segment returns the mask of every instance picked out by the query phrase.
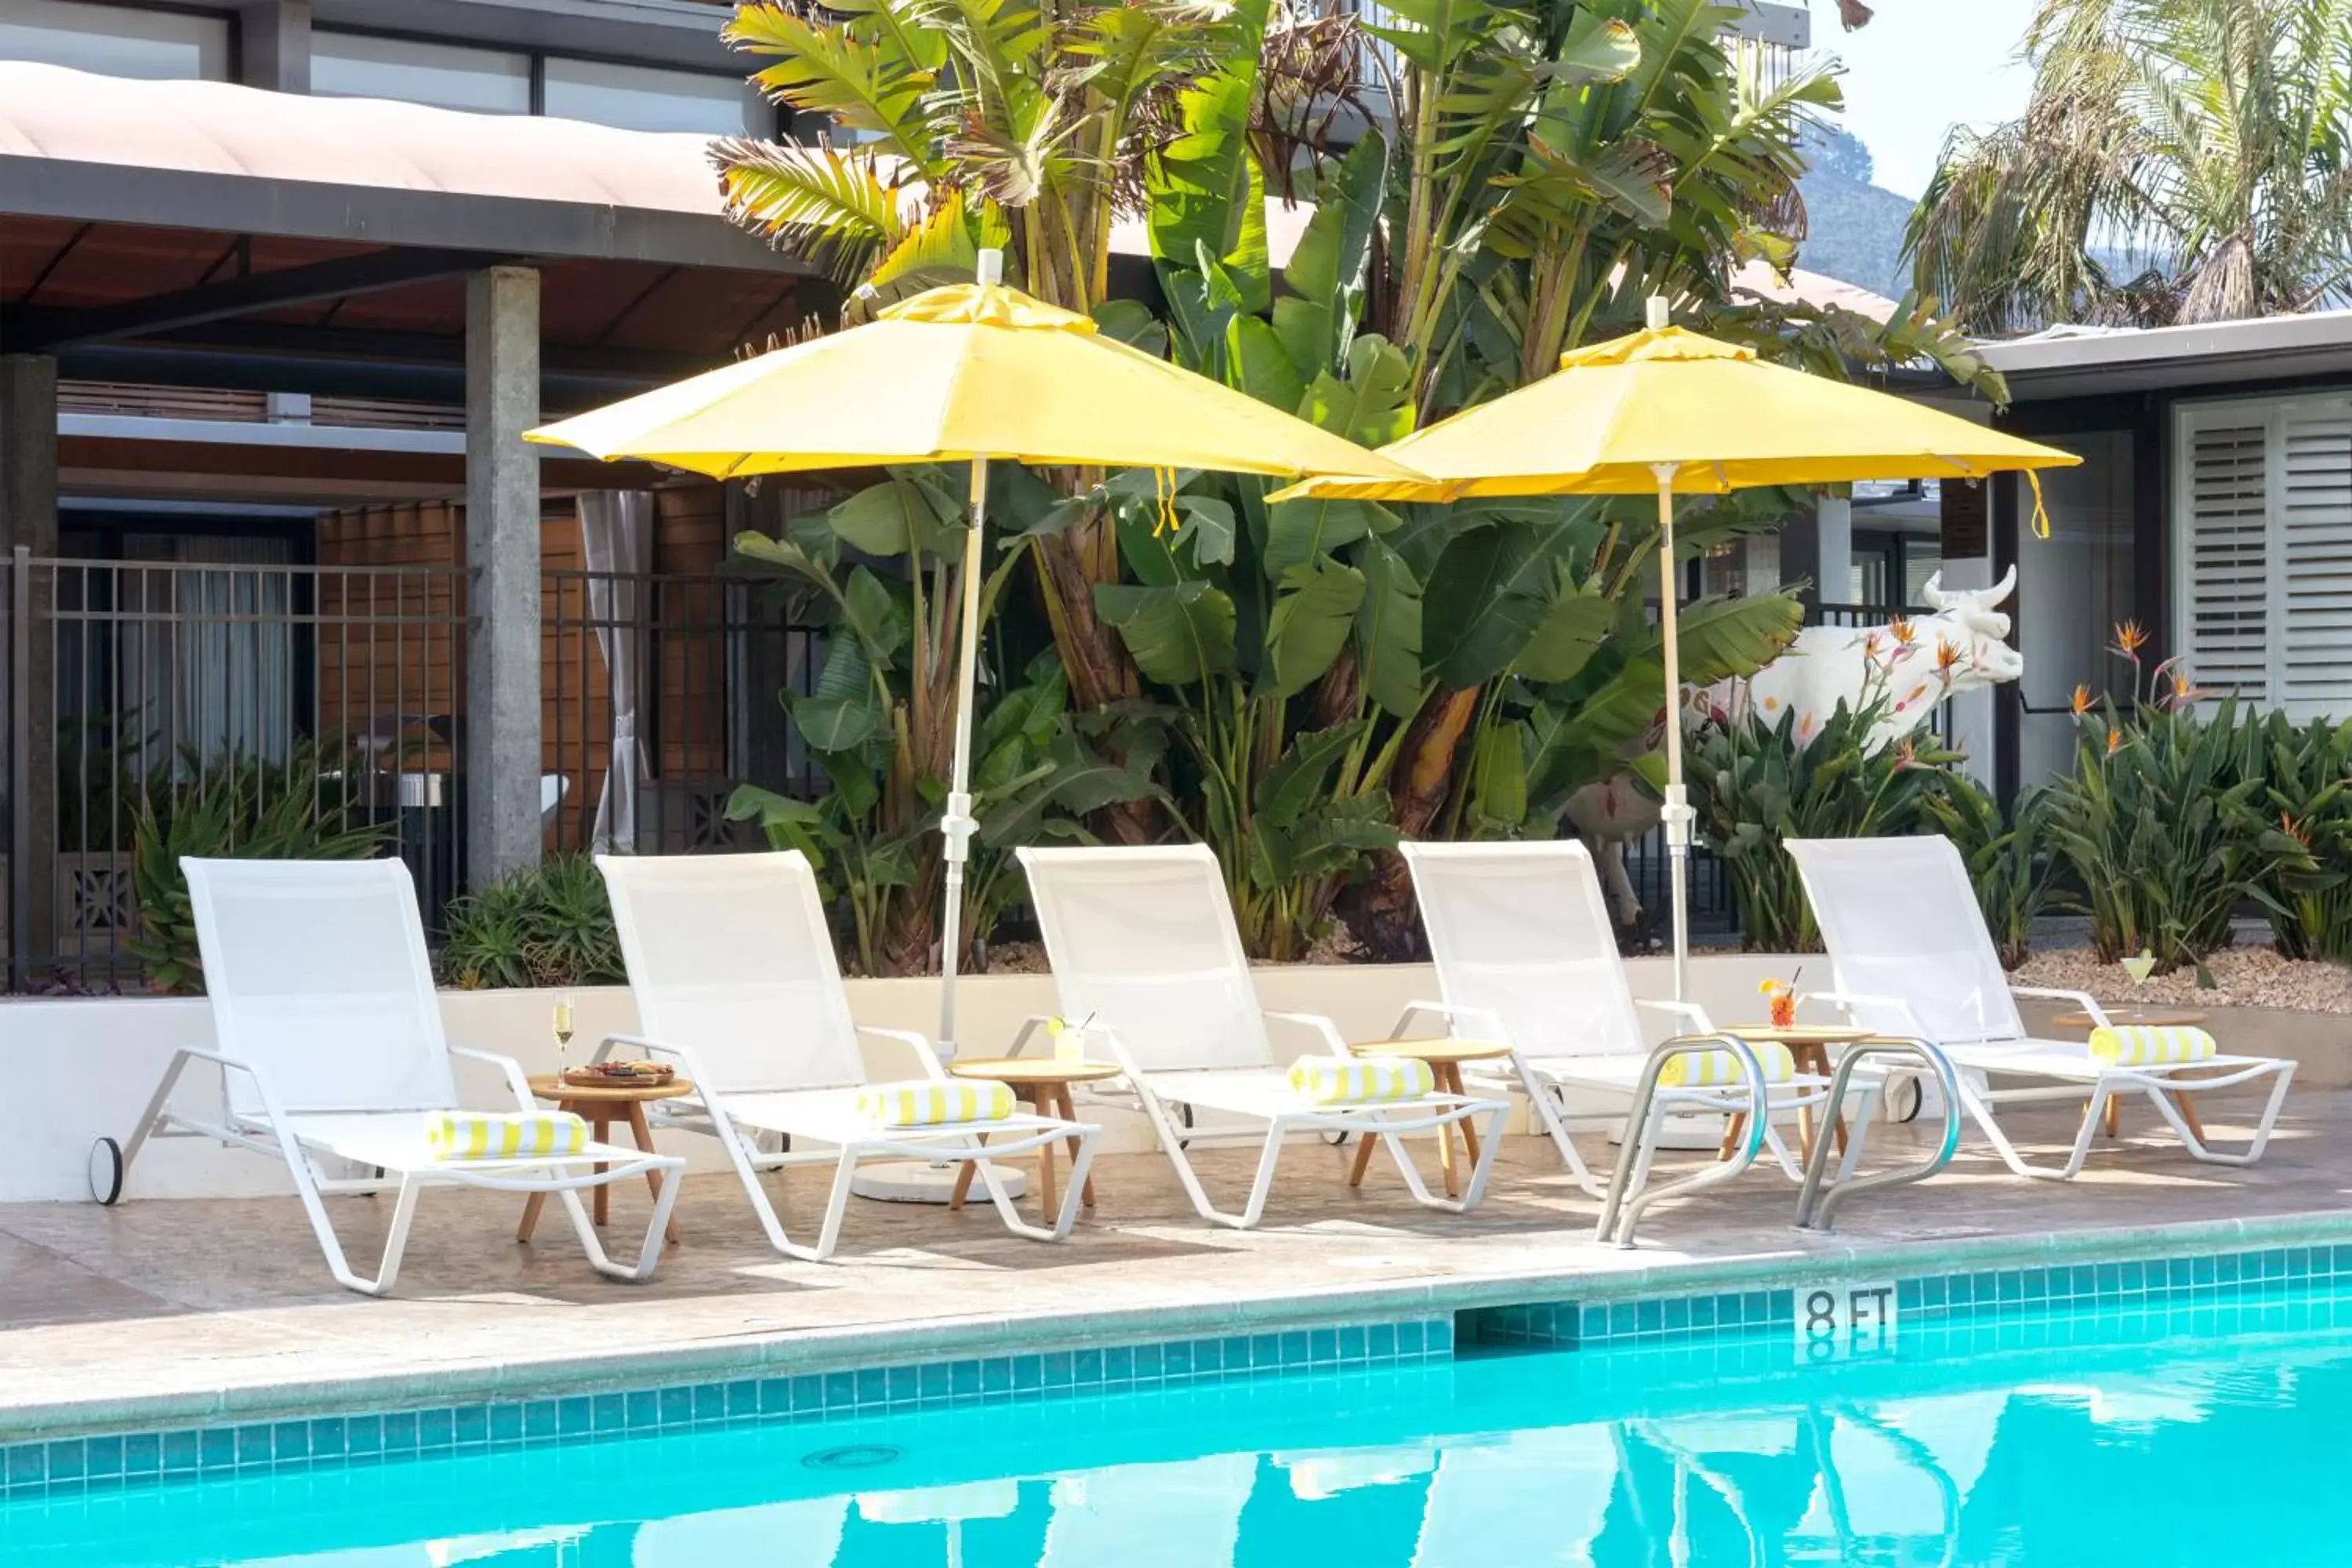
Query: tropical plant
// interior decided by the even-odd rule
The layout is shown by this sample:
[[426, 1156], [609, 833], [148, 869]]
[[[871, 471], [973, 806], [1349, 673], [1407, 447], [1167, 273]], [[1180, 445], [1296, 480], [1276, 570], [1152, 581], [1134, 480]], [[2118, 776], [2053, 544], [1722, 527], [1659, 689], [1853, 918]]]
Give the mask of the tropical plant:
[[2352, 962], [2352, 721], [2315, 721], [2299, 728], [2280, 712], [2249, 721], [2249, 761], [2263, 782], [2265, 810], [2276, 812], [2280, 830], [2299, 844], [2308, 855], [2308, 864], [2279, 865], [2263, 886], [2264, 905], [2279, 951], [2290, 958]]
[[1842, 702], [1809, 742], [1798, 738], [1793, 710], [1772, 721], [1752, 713], [1706, 733], [1686, 753], [1698, 829], [1730, 873], [1745, 947], [1755, 952], [1819, 951], [1821, 940], [1796, 870], [1782, 846], [1786, 839], [1896, 836], [1935, 830], [1940, 820], [1934, 804], [1953, 791], [1958, 753], [1909, 738], [1874, 751], [1866, 745], [1872, 729], [1886, 716], [1882, 694], [1853, 707]]
[[583, 855], [558, 855], [488, 884], [477, 891], [452, 900], [446, 910], [440, 968], [446, 982], [461, 989], [581, 986], [625, 984], [626, 978], [604, 880], [591, 858]]
[[2309, 851], [2269, 816], [2263, 778], [2250, 765], [2249, 735], [2231, 700], [2203, 715], [2184, 702], [2169, 710], [2142, 703], [2126, 714], [2109, 700], [2080, 712], [2076, 768], [2049, 789], [2045, 832], [2053, 854], [2069, 873], [2064, 896], [2090, 916], [2093, 945], [2103, 963], [2148, 951], [2160, 974], [2189, 965], [2204, 976], [2202, 960], [2231, 942], [2233, 912], [2250, 900], [2276, 914], [2280, 879], [2314, 868]]
[[[940, 895], [941, 842], [936, 829], [945, 786], [936, 775], [924, 775], [914, 793], [920, 808], [898, 816], [869, 756], [854, 752], [818, 752], [833, 787], [813, 800], [793, 799], [749, 784], [737, 788], [726, 807], [730, 819], [754, 822], [773, 849], [798, 849], [809, 858], [826, 901], [842, 911], [857, 968], [866, 974], [919, 973], [929, 965], [930, 917]], [[1023, 887], [1013, 871], [1011, 850], [1022, 845], [1054, 840], [1092, 842], [1083, 816], [1111, 804], [1157, 795], [1149, 779], [1126, 765], [1107, 762], [1080, 736], [1068, 715], [1066, 681], [1050, 649], [1032, 661], [1022, 684], [997, 699], [975, 726], [972, 784], [976, 827], [967, 870], [961, 930], [980, 952]], [[906, 931], [922, 931], [927, 945], [912, 949]], [[960, 965], [970, 966], [976, 953], [960, 955]]]
[[189, 774], [169, 787], [142, 794], [137, 801], [133, 845], [133, 893], [142, 931], [128, 947], [141, 961], [151, 989], [170, 994], [200, 994], [205, 986], [189, 891], [180, 862], [184, 857], [341, 860], [371, 858], [381, 847], [384, 832], [375, 826], [355, 825], [343, 808], [329, 804], [320, 786], [320, 755], [314, 743], [301, 740], [280, 764], [242, 755], [204, 763], [191, 754]]
[[2052, 868], [2040, 848], [2042, 839], [2043, 796], [2031, 793], [2020, 800], [2012, 822], [2005, 822], [1997, 801], [1969, 776], [1955, 771], [1943, 790], [1927, 797], [1923, 803], [1935, 828], [1951, 839], [1964, 860], [1986, 924], [2004, 970], [2017, 970], [2028, 958], [2032, 927], [2050, 906], [2055, 890]]
[[[727, 144], [719, 153], [737, 217], [862, 285], [850, 313], [920, 284], [964, 275], [982, 243], [1009, 248], [1012, 279], [1124, 338], [1369, 445], [1549, 371], [1562, 350], [1637, 323], [1645, 294], [1668, 293], [1714, 329], [1819, 370], [1928, 357], [1998, 390], [1956, 337], [1916, 304], [1889, 325], [1736, 299], [1727, 279], [1738, 259], [1793, 255], [1800, 133], [1837, 95], [1819, 71], [1776, 82], [1718, 36], [1739, 9], [1696, 0], [1406, 1], [1377, 28], [1252, 4], [1212, 10], [1142, 4], [1045, 10], [867, 0], [840, 11], [746, 6], [729, 37], [776, 60], [759, 79], [793, 107], [862, 133], [858, 146]], [[1540, 833], [1575, 786], [1637, 760], [1664, 701], [1655, 628], [1642, 605], [1655, 516], [1643, 502], [1547, 500], [1392, 509], [1338, 500], [1269, 504], [1261, 480], [1149, 473], [1013, 472], [990, 501], [1034, 573], [1081, 732], [1113, 767], [1162, 771], [1176, 810], [1130, 794], [1095, 818], [1105, 836], [1139, 842], [1177, 825], [1217, 846], [1253, 949], [1287, 956], [1312, 942], [1338, 896], [1381, 845], [1434, 830]], [[1696, 680], [1754, 669], [1796, 630], [1795, 600], [1769, 595], [1698, 606], [1685, 623], [1685, 669]], [[1166, 320], [1109, 292], [1108, 224], [1115, 210], [1143, 215]], [[1694, 510], [1682, 523], [1686, 552], [1780, 520], [1792, 499], [1776, 492]], [[1409, 884], [1391, 856], [1361, 907], [1378, 952], [1413, 941]], [[1400, 64], [1394, 150], [1373, 117], [1341, 113], [1380, 41]], [[1318, 207], [1276, 285], [1265, 226], [1268, 188], [1312, 195]], [[1317, 142], [1345, 119], [1346, 152]], [[929, 904], [910, 885], [881, 905]]]
[[[868, 973], [922, 973], [930, 963], [942, 868], [936, 834], [923, 840], [939, 816], [953, 748], [956, 665], [964, 567], [958, 469], [902, 468], [816, 514], [789, 520], [775, 537], [747, 531], [734, 541], [739, 557], [768, 569], [799, 602], [798, 620], [826, 631], [824, 665], [810, 693], [782, 695], [794, 726], [834, 786], [827, 803], [803, 805], [806, 832], [823, 831], [828, 848], [856, 860], [849, 879], [860, 961]], [[982, 624], [992, 616], [1008, 569], [1000, 565], [982, 586]]]
[[1946, 299], [1958, 321], [1977, 331], [2017, 331], [2063, 320], [2155, 326], [2304, 311], [2343, 295], [2352, 258], [2352, 0], [2042, 0], [2023, 42], [2036, 76], [2024, 115], [1989, 131], [1955, 130], [1905, 238], [1920, 289]]

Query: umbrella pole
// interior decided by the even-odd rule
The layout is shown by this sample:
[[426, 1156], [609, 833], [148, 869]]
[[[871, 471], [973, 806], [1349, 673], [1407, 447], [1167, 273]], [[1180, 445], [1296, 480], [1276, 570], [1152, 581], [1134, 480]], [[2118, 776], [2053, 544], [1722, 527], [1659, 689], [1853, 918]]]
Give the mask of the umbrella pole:
[[[978, 647], [983, 562], [984, 500], [988, 464], [983, 457], [972, 459], [969, 521], [964, 542], [954, 743], [950, 791], [940, 824], [945, 844], [944, 908], [940, 926], [942, 971], [938, 1051], [945, 1061], [956, 1056], [956, 984], [961, 940], [961, 902], [970, 841], [976, 826], [971, 815], [970, 785], [972, 712], [976, 701]], [[929, 1162], [877, 1162], [865, 1165], [852, 1179], [852, 1193], [869, 1199], [944, 1205], [951, 1202], [961, 1163], [942, 1157]], [[1010, 1197], [1021, 1196], [1027, 1180], [1019, 1171], [1000, 1167], [997, 1179]]]
[[971, 464], [970, 516], [964, 542], [955, 729], [950, 789], [940, 826], [945, 839], [945, 903], [940, 928], [942, 970], [939, 1048], [948, 1059], [956, 1054], [956, 984], [960, 959], [961, 901], [971, 838], [975, 827], [970, 794], [971, 735], [978, 679], [977, 663], [983, 564], [983, 531], [988, 459], [975, 456]]
[[1658, 480], [1661, 616], [1666, 715], [1667, 783], [1661, 812], [1670, 858], [1674, 1000], [1687, 1001], [1688, 933], [1688, 863], [1694, 814], [1688, 805], [1683, 768], [1682, 726], [1674, 529], [1673, 482], [1677, 465], [1664, 462], [1651, 466]]

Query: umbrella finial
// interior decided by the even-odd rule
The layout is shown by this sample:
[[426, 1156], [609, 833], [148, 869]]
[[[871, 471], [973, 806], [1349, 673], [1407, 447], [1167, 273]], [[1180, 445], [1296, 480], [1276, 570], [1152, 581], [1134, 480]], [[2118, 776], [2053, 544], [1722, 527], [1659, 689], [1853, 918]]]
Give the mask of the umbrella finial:
[[979, 250], [976, 266], [976, 282], [984, 286], [1002, 284], [1003, 254], [1000, 248], [990, 247]]
[[1670, 311], [1668, 300], [1664, 295], [1652, 295], [1646, 299], [1646, 327], [1653, 331], [1663, 330], [1670, 324]]

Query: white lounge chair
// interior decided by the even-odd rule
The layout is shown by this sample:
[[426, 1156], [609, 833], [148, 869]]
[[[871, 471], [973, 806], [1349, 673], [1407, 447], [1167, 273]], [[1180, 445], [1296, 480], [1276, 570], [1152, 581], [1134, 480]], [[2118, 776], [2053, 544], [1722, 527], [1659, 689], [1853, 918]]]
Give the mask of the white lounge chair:
[[[178, 1050], [106, 1181], [110, 1139], [93, 1155], [93, 1184], [103, 1202], [120, 1195], [121, 1179], [150, 1138], [202, 1136], [284, 1160], [335, 1279], [352, 1289], [377, 1296], [393, 1289], [421, 1189], [439, 1184], [560, 1196], [593, 1268], [621, 1279], [644, 1280], [656, 1269], [683, 1161], [592, 1141], [574, 1155], [441, 1159], [427, 1139], [436, 1114], [461, 1109], [450, 1061], [458, 1057], [498, 1068], [513, 1096], [508, 1110], [537, 1108], [520, 1065], [509, 1058], [447, 1044], [409, 871], [397, 858], [342, 862], [183, 859], [215, 1025], [216, 1048]], [[635, 1266], [611, 1261], [578, 1194], [583, 1188], [639, 1180], [653, 1172], [665, 1175]], [[398, 1188], [381, 1265], [373, 1279], [351, 1269], [321, 1196]], [[219, 1068], [220, 1103], [213, 1120], [170, 1109], [182, 1076], [199, 1060]], [[325, 1160], [370, 1173], [330, 1175]]]
[[[1431, 1017], [1444, 1019], [1452, 1034], [1508, 1044], [1510, 1056], [1465, 1068], [1465, 1084], [1477, 1089], [1523, 1093], [1574, 1178], [1590, 1195], [1607, 1197], [1571, 1137], [1571, 1096], [1623, 1100], [1630, 1109], [1655, 1064], [1636, 1007], [1649, 1006], [1675, 1017], [1684, 1031], [1671, 1042], [1690, 1052], [1730, 1049], [1743, 1063], [1754, 1059], [1745, 1045], [1716, 1032], [1703, 1009], [1692, 1003], [1634, 997], [1624, 970], [1599, 876], [1586, 849], [1573, 839], [1538, 842], [1406, 843], [1400, 847], [1410, 868], [1437, 973], [1440, 999], [1411, 1003], [1391, 1031], [1402, 1037]], [[1710, 1087], [1655, 1089], [1645, 1127], [1627, 1128], [1622, 1159], [1634, 1163], [1626, 1197], [1649, 1203], [1738, 1174], [1753, 1158], [1759, 1138], [1792, 1181], [1803, 1177], [1771, 1116], [1825, 1104], [1828, 1081], [1801, 1073], [1776, 1086], [1752, 1080]], [[1643, 1192], [1666, 1116], [1689, 1112], [1746, 1115], [1750, 1133], [1731, 1159], [1651, 1194]], [[1876, 1086], [1858, 1089], [1845, 1169], [1858, 1157]]]
[[[2011, 985], [2000, 963], [1958, 849], [1940, 835], [1892, 838], [1787, 841], [1828, 951], [1834, 988], [1822, 996], [1845, 1008], [1857, 1026], [1926, 1038], [1941, 1047], [1957, 1069], [1959, 1100], [2006, 1163], [2020, 1174], [2065, 1180], [2079, 1172], [2110, 1098], [2143, 1091], [2199, 1161], [2246, 1165], [2262, 1157], [2296, 1066], [2285, 1059], [2223, 1055], [2180, 1066], [2123, 1068], [2101, 1064], [2084, 1040], [2058, 1041], [2029, 1036], [2013, 998], [2026, 996], [2072, 1002], [2102, 1025], [2107, 1015], [2086, 993]], [[2276, 1079], [2249, 1146], [2229, 1153], [2212, 1148], [2174, 1104], [2175, 1097], [2232, 1089], [2268, 1077]], [[2027, 1101], [2083, 1100], [2087, 1091], [2089, 1107], [2063, 1165], [2033, 1164], [2020, 1153], [1995, 1118], [1998, 1106]], [[2032, 1087], [1993, 1089], [1993, 1077], [2054, 1080]]]
[[[856, 1109], [858, 1091], [869, 1083], [859, 1036], [902, 1047], [913, 1079], [948, 1080], [936, 1051], [923, 1035], [853, 1024], [813, 868], [794, 852], [667, 857], [599, 855], [642, 1033], [607, 1037], [596, 1050], [600, 1058], [620, 1045], [674, 1060], [697, 1087], [696, 1095], [649, 1106], [652, 1123], [716, 1136], [729, 1158], [772, 1247], [788, 1256], [817, 1262], [835, 1252], [857, 1163], [872, 1156], [929, 1161], [985, 1148], [990, 1157], [1019, 1154], [1061, 1138], [1076, 1143], [1066, 1197], [1048, 1227], [1023, 1220], [991, 1157], [975, 1161], [1000, 1216], [1013, 1233], [1039, 1240], [1060, 1240], [1073, 1226], [1099, 1129], [1034, 1114], [919, 1127], [878, 1129]], [[836, 1179], [814, 1247], [791, 1240], [759, 1179], [762, 1171], [811, 1163], [835, 1164]], [[796, 1139], [832, 1146], [816, 1153], [792, 1147]]]
[[[1086, 1026], [1124, 1070], [1122, 1084], [1152, 1125], [1198, 1212], [1212, 1222], [1245, 1229], [1261, 1218], [1285, 1139], [1295, 1131], [1338, 1131], [1381, 1137], [1418, 1202], [1450, 1213], [1466, 1212], [1482, 1199], [1491, 1169], [1503, 1101], [1443, 1093], [1379, 1105], [1328, 1106], [1309, 1102], [1294, 1090], [1275, 1058], [1265, 1023], [1277, 1019], [1315, 1030], [1328, 1054], [1348, 1060], [1346, 1045], [1328, 1018], [1266, 1010], [1259, 1003], [1217, 860], [1205, 846], [1142, 848], [1019, 849], [1027, 875], [1065, 1018]], [[1187, 1154], [1186, 1143], [1209, 1136], [1179, 1125], [1180, 1109], [1222, 1111], [1267, 1127], [1255, 1177], [1243, 1210], [1228, 1214], [1212, 1205]], [[1476, 1114], [1489, 1118], [1478, 1159], [1459, 1200], [1432, 1194], [1399, 1140], [1402, 1134], [1447, 1127]]]

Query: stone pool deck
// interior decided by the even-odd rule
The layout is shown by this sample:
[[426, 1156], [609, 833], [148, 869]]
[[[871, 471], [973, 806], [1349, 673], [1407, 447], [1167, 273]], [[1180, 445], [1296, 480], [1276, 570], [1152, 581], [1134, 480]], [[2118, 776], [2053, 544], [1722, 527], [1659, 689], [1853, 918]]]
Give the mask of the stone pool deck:
[[[1098, 1165], [1099, 1208], [1060, 1247], [1012, 1238], [984, 1204], [965, 1212], [854, 1202], [838, 1262], [803, 1265], [769, 1252], [731, 1177], [692, 1177], [677, 1206], [681, 1236], [654, 1283], [634, 1287], [593, 1276], [559, 1220], [528, 1247], [513, 1242], [516, 1199], [444, 1189], [425, 1194], [395, 1295], [369, 1300], [334, 1286], [293, 1199], [0, 1205], [0, 1436], [194, 1422], [320, 1407], [365, 1408], [730, 1373], [834, 1367], [1409, 1314], [1445, 1306], [1699, 1290], [1736, 1279], [1760, 1286], [1856, 1270], [1895, 1273], [2065, 1248], [2146, 1255], [2200, 1232], [2212, 1249], [2302, 1238], [2352, 1241], [2352, 1091], [2294, 1094], [2263, 1163], [2244, 1169], [2192, 1163], [2139, 1106], [2071, 1184], [2018, 1179], [1973, 1142], [1935, 1182], [1855, 1199], [1831, 1237], [1793, 1233], [1794, 1186], [1760, 1167], [1732, 1186], [1650, 1212], [1638, 1250], [1601, 1247], [1591, 1238], [1596, 1206], [1561, 1173], [1548, 1142], [1507, 1138], [1485, 1205], [1466, 1217], [1419, 1209], [1383, 1160], [1360, 1193], [1343, 1186], [1343, 1153], [1317, 1144], [1290, 1148], [1263, 1227], [1241, 1233], [1198, 1222], [1160, 1155], [1108, 1156]], [[390, 1198], [330, 1200], [348, 1251], [372, 1268]], [[1196, 1156], [1214, 1192], [1245, 1185], [1255, 1151], [1231, 1147]], [[787, 1223], [817, 1210], [829, 1169], [782, 1177]], [[612, 1238], [633, 1247], [649, 1201], [642, 1188], [617, 1190]], [[2070, 1139], [2072, 1117], [2054, 1109], [2013, 1121], [2033, 1145]], [[2242, 1137], [2250, 1100], [2206, 1110], [2216, 1138]], [[1870, 1166], [1916, 1146], [1912, 1129], [1878, 1128]]]

